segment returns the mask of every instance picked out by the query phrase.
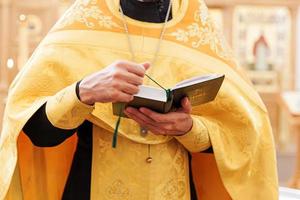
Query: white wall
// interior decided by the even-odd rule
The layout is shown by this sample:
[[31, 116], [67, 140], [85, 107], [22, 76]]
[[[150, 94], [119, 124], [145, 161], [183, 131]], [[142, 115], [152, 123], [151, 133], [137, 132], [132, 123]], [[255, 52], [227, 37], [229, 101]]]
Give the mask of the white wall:
[[296, 43], [297, 45], [295, 50], [296, 52], [296, 74], [295, 72], [296, 88], [298, 90], [300, 90], [300, 8], [298, 8], [297, 25], [297, 39]]

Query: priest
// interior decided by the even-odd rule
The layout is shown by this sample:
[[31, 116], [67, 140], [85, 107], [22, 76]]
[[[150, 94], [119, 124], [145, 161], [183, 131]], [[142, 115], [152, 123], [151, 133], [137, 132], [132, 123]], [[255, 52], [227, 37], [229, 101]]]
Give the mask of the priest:
[[[278, 191], [275, 152], [267, 111], [259, 96], [236, 63], [220, 32], [208, 15], [208, 10], [203, 0], [77, 0], [58, 22], [38, 47], [26, 65], [18, 75], [11, 85], [6, 107], [0, 143], [0, 199], [149, 199], [153, 200], [240, 199], [278, 199]], [[187, 98], [182, 99], [181, 108], [166, 114], [161, 114], [146, 108], [127, 108], [125, 114], [129, 117], [121, 120], [118, 130], [119, 135], [116, 148], [112, 147], [113, 134], [118, 117], [112, 114], [111, 102], [130, 102], [138, 91], [141, 84], [170, 87], [183, 80], [210, 73], [225, 74], [226, 79], [215, 101], [192, 108]]]

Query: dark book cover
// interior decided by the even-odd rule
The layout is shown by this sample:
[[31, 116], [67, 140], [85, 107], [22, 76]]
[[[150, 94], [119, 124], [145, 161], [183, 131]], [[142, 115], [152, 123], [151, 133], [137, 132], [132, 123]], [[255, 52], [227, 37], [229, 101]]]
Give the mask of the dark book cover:
[[[167, 100], [166, 96], [167, 96], [166, 92], [159, 88], [151, 88], [149, 91], [146, 85], [139, 88], [144, 91], [135, 95], [133, 101], [126, 103], [113, 103], [113, 114], [118, 116], [127, 117], [123, 114], [123, 110], [127, 107], [132, 107], [136, 108], [145, 107], [160, 113], [166, 113], [170, 112], [173, 108], [177, 108], [181, 107], [181, 101], [183, 97], [188, 97], [192, 105], [195, 106], [210, 102], [214, 100], [217, 95], [225, 77], [225, 75], [211, 74], [210, 75], [195, 77], [178, 83], [175, 87], [171, 89], [171, 97]], [[148, 91], [144, 92], [146, 89]], [[166, 95], [164, 99], [164, 95]]]

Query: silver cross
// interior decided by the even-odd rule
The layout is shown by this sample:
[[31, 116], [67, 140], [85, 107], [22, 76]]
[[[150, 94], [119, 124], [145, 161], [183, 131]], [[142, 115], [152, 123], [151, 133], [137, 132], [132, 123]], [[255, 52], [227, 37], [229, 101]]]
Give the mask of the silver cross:
[[140, 135], [144, 137], [146, 137], [146, 136], [148, 133], [148, 129], [144, 127], [140, 127]]

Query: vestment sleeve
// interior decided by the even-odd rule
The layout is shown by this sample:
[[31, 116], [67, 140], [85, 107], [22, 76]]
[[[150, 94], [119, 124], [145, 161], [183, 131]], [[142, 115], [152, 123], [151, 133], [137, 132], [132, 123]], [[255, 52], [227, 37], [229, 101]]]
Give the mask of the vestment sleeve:
[[[70, 137], [76, 132], [79, 125], [78, 126], [73, 128], [74, 129], [67, 129], [59, 128], [53, 125], [49, 120], [46, 113], [46, 107], [47, 103], [45, 103], [41, 108], [34, 113], [34, 114], [28, 121], [25, 125], [23, 129], [24, 132], [30, 139], [35, 146], [44, 147], [50, 147], [58, 145], [65, 141], [66, 139]], [[79, 81], [76, 85], [76, 92], [78, 98], [78, 90]]]
[[190, 152], [200, 152], [205, 150], [211, 147], [210, 139], [209, 137], [208, 130], [205, 125], [201, 120], [201, 117], [193, 115], [192, 117], [193, 119], [193, 126], [191, 130], [189, 132], [182, 136], [176, 136], [175, 138]]
[[67, 87], [59, 92], [55, 95], [49, 98], [46, 105], [46, 114], [48, 118], [52, 125], [58, 128], [64, 129], [68, 130], [76, 128], [82, 124], [85, 120], [87, 116], [93, 111], [94, 107], [83, 103], [79, 100], [76, 94], [76, 83]]
[[48, 119], [46, 115], [46, 102], [40, 109], [36, 111], [32, 117], [30, 118], [23, 128], [24, 133], [28, 136], [34, 145], [40, 147], [52, 147], [60, 144], [68, 138], [72, 136], [76, 131], [76, 129], [68, 130], [57, 128], [52, 125]]

